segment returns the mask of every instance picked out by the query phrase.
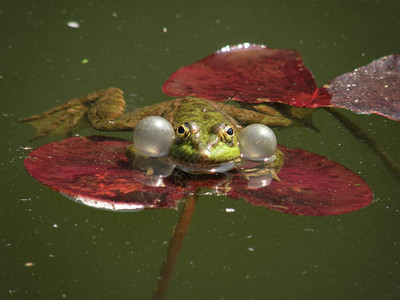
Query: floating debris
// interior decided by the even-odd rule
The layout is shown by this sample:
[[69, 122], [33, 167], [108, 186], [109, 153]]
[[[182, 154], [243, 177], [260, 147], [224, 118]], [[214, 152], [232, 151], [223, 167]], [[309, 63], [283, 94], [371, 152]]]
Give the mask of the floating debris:
[[67, 24], [68, 27], [73, 28], [80, 28], [80, 26], [79, 22], [75, 21], [68, 21]]
[[27, 262], [23, 265], [26, 267], [31, 267], [35, 266], [35, 263], [33, 262]]
[[32, 201], [32, 199], [30, 198], [22, 198], [17, 200], [25, 202], [28, 201]]
[[34, 149], [32, 147], [28, 146], [22, 147], [24, 146], [20, 146], [19, 148], [26, 151]]

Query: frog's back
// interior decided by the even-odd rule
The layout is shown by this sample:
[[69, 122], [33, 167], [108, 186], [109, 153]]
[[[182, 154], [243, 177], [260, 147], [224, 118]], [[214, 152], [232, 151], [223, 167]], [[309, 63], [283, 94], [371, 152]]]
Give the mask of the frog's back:
[[228, 122], [233, 126], [239, 126], [235, 119], [234, 119], [216, 106], [212, 101], [193, 97], [186, 97], [173, 100], [168, 103], [169, 107], [165, 109], [161, 116], [170, 121], [173, 126], [178, 124], [182, 124], [186, 122], [194, 122], [202, 126], [208, 127], [207, 124], [211, 125], [211, 123], [224, 123]]

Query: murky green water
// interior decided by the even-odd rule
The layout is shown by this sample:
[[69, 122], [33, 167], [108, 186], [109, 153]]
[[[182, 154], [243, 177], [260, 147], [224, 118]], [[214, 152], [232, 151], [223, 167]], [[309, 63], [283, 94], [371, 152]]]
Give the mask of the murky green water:
[[[247, 1], [175, 1], [158, 3], [149, 1], [14, 1], [0, 2], [0, 75], [1, 133], [0, 270], [0, 299], [147, 299], [151, 298], [172, 231], [180, 212], [172, 210], [145, 211], [138, 213], [117, 213], [100, 211], [79, 205], [38, 183], [25, 172], [22, 159], [28, 152], [23, 147], [36, 147], [56, 139], [52, 137], [29, 143], [34, 130], [16, 120], [49, 108], [66, 99], [109, 86], [122, 88], [131, 104], [138, 107], [168, 99], [161, 93], [161, 85], [173, 71], [211, 53], [224, 45], [248, 41], [279, 48], [294, 48], [301, 52], [308, 68], [313, 71], [319, 84], [381, 56], [400, 52], [399, 2], [395, 1]], [[303, 148], [331, 158], [359, 173], [374, 190], [376, 202], [358, 212], [332, 217], [306, 217], [286, 215], [223, 197], [201, 197], [177, 263], [168, 294], [169, 299], [396, 299], [400, 297], [400, 180], [394, 177], [371, 149], [362, 143], [324, 110], [319, 110], [314, 117], [319, 133], [301, 127], [278, 131], [278, 140], [283, 145]], [[400, 123], [377, 116], [366, 116], [343, 112], [370, 135], [396, 162], [400, 162]], [[80, 28], [68, 28], [67, 21], [79, 21]], [[93, 130], [85, 129], [79, 134], [93, 134]], [[235, 212], [227, 213], [225, 208], [234, 208]]]

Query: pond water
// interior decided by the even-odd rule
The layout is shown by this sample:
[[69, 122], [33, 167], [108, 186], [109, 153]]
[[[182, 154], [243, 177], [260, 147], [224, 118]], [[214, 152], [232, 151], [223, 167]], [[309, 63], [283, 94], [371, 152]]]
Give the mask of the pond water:
[[[274, 48], [292, 48], [300, 51], [308, 68], [312, 71], [320, 85], [332, 78], [388, 54], [399, 53], [400, 48], [398, 12], [400, 8], [398, 1], [245, 1], [228, 3], [224, 1], [177, 1], [172, 4], [143, 1], [80, 1], [74, 0], [51, 2], [13, 0], [0, 3], [0, 40], [1, 132], [3, 137], [1, 153], [0, 250], [0, 298], [33, 299], [127, 299], [148, 299], [152, 297], [173, 229], [182, 208], [126, 213], [101, 211], [80, 205], [43, 186], [28, 175], [23, 166], [23, 159], [30, 150], [60, 137], [48, 137], [29, 143], [34, 129], [16, 120], [47, 109], [70, 98], [105, 87], [114, 86], [123, 89], [130, 106], [140, 107], [168, 99], [161, 91], [161, 85], [172, 72], [209, 54], [225, 45], [246, 42], [263, 43]], [[201, 196], [177, 262], [167, 295], [167, 299], [339, 299], [398, 299], [400, 295], [400, 178], [392, 174], [376, 154], [327, 112], [321, 109], [315, 112], [313, 120], [320, 132], [298, 127], [276, 131], [279, 143], [289, 147], [297, 147], [329, 157], [361, 175], [374, 191], [375, 202], [363, 209], [349, 214], [327, 217], [292, 216], [254, 206], [247, 202], [223, 197]], [[400, 163], [400, 123], [378, 116], [359, 115], [341, 110], [382, 148], [395, 162]], [[94, 130], [82, 129], [80, 135], [96, 134]], [[131, 138], [128, 133], [112, 135]]]

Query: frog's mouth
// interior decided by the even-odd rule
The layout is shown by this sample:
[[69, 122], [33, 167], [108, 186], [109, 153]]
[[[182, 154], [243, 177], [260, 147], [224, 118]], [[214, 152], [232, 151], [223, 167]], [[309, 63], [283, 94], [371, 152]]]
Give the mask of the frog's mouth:
[[221, 173], [226, 172], [234, 168], [236, 163], [240, 158], [234, 160], [218, 163], [209, 163], [193, 162], [181, 161], [175, 158], [171, 157], [160, 157], [159, 159], [163, 160], [167, 160], [166, 162], [174, 165], [179, 169], [183, 171], [188, 173], [199, 174], [208, 174]]
[[209, 165], [199, 164], [187, 163], [183, 165], [177, 164], [176, 167], [184, 171], [189, 173], [202, 174], [206, 174], [221, 173], [226, 172], [234, 168], [235, 166], [234, 161], [229, 162], [216, 165]]

